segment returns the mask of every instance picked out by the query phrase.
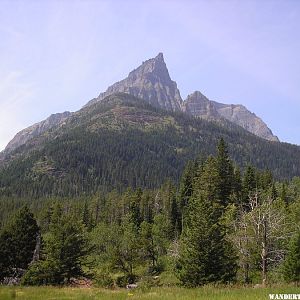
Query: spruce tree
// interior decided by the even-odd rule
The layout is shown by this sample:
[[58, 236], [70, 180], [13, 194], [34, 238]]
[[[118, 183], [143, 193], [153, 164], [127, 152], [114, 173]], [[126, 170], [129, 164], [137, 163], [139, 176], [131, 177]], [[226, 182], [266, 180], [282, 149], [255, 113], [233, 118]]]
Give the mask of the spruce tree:
[[195, 168], [195, 163], [191, 161], [189, 161], [186, 166], [181, 177], [179, 185], [178, 200], [178, 218], [179, 220], [178, 227], [179, 232], [180, 234], [183, 228], [185, 215], [185, 210], [188, 204], [193, 192], [193, 185], [196, 166]]
[[164, 214], [159, 214], [154, 217], [153, 225], [144, 221], [141, 225], [140, 234], [141, 249], [143, 254], [144, 258], [149, 260], [151, 264], [148, 270], [150, 274], [162, 272], [162, 265], [158, 264], [161, 257], [167, 254], [167, 250], [170, 244], [170, 239], [173, 230], [172, 225], [168, 218]]
[[193, 184], [195, 173], [195, 163], [191, 161], [188, 161], [181, 177], [180, 183], [179, 186], [179, 196], [178, 194], [181, 212], [184, 208], [188, 203], [188, 199], [189, 200], [193, 192]]
[[10, 275], [12, 261], [11, 260], [10, 250], [11, 234], [5, 229], [3, 229], [0, 233], [0, 282], [6, 277]]
[[291, 241], [290, 243], [289, 252], [286, 258], [284, 265], [284, 277], [287, 282], [300, 282], [300, 232], [298, 232]]
[[249, 166], [246, 167], [245, 173], [243, 179], [243, 184], [242, 182], [243, 188], [243, 203], [248, 203], [249, 199], [249, 198], [257, 189], [256, 171], [254, 167], [249, 165]]
[[223, 138], [221, 138], [217, 147], [217, 152], [216, 163], [218, 175], [217, 188], [217, 197], [220, 201], [222, 206], [226, 207], [230, 201], [230, 196], [232, 193], [234, 186], [234, 172], [232, 163], [229, 157], [227, 146]]
[[21, 208], [12, 219], [11, 223], [10, 223], [4, 228], [0, 234], [0, 265], [1, 269], [0, 274], [0, 278], [6, 276], [12, 276], [15, 270], [21, 269], [26, 270], [30, 262], [32, 261], [35, 248], [36, 247], [37, 237], [39, 233], [39, 228], [33, 215], [29, 210], [27, 206]]
[[61, 205], [57, 202], [53, 208], [49, 227], [49, 231], [45, 239], [45, 246], [42, 252], [43, 252], [42, 259], [34, 264], [33, 264], [25, 275], [23, 281], [24, 284], [32, 285], [43, 284], [62, 284], [66, 282], [70, 282], [71, 277], [76, 277], [84, 275], [83, 268], [86, 256], [89, 252], [84, 225], [81, 220], [76, 220], [75, 218], [64, 215]]
[[235, 258], [232, 251], [231, 245], [225, 240], [224, 231], [218, 220], [219, 216], [219, 208], [218, 204], [214, 203], [203, 197], [199, 199], [198, 197], [193, 199], [189, 207], [189, 221], [183, 232], [180, 247], [180, 256], [177, 267], [177, 274], [182, 283], [187, 286], [197, 286], [212, 282], [229, 282], [233, 280], [235, 276], [236, 267], [235, 262]]
[[121, 226], [122, 230], [122, 236], [120, 244], [115, 256], [115, 260], [114, 265], [118, 268], [125, 272], [128, 279], [128, 283], [132, 283], [135, 277], [134, 272], [134, 268], [137, 264], [140, 259], [139, 253], [141, 246], [138, 237], [138, 227], [136, 223], [136, 216], [134, 212], [126, 215]]
[[84, 274], [82, 267], [84, 264], [84, 259], [88, 252], [87, 243], [84, 226], [81, 221], [76, 221], [74, 218], [70, 219], [64, 215], [59, 222], [55, 224], [51, 224], [46, 250], [47, 260], [54, 262], [58, 271], [56, 275], [57, 283], [61, 283], [65, 281], [69, 282], [71, 278], [80, 276]]
[[150, 261], [151, 265], [149, 269], [151, 274], [154, 269], [156, 268], [158, 255], [157, 256], [156, 246], [153, 239], [152, 224], [149, 223], [145, 221], [144, 220], [141, 224], [140, 233], [139, 232], [141, 245], [142, 254], [143, 258]]
[[209, 157], [203, 168], [202, 174], [195, 183], [194, 192], [188, 207], [186, 222], [181, 237], [179, 258], [177, 266], [177, 275], [184, 285], [191, 286], [197, 286], [212, 282], [228, 282], [234, 279], [236, 271], [235, 255], [232, 247], [225, 237], [225, 227], [221, 225], [220, 221], [224, 208], [222, 199], [218, 199], [218, 183], [219, 175], [217, 162], [213, 157]]

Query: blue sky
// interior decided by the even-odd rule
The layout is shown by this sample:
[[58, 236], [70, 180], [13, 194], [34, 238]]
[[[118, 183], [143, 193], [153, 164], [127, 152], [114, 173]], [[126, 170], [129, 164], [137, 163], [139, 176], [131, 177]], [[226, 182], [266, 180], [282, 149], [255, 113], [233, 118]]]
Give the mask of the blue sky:
[[235, 1], [225, 0], [221, 1], [173, 0], [148, 1], [112, 0], [108, 1], [70, 0], [60, 1], [0, 0], [0, 149], [4, 148], [8, 141], [20, 130], [47, 117], [52, 113], [68, 110], [73, 111], [77, 110], [113, 83], [126, 77], [130, 71], [146, 59], [156, 56], [158, 52], [163, 52], [171, 76], [177, 83], [183, 98], [195, 90], [199, 90], [212, 100], [227, 103], [242, 104], [262, 118], [281, 140], [300, 145], [300, 88], [300, 1], [269, 1]]

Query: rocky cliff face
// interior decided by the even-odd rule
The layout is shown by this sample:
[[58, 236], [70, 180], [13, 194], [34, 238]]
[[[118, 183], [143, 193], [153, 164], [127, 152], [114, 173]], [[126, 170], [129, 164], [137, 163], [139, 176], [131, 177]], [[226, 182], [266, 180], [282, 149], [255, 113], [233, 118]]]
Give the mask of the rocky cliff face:
[[215, 119], [220, 117], [220, 116], [213, 103], [208, 99], [201, 93], [201, 92], [197, 91], [187, 97], [182, 106], [182, 111], [194, 116], [198, 116], [205, 119]]
[[67, 111], [66, 112], [53, 114], [45, 120], [44, 120], [29, 127], [23, 130], [16, 134], [14, 138], [9, 142], [4, 151], [4, 153], [8, 153], [12, 151], [20, 146], [24, 144], [31, 139], [40, 135], [46, 131], [56, 126], [62, 125], [67, 118], [73, 113]]
[[143, 62], [143, 64], [136, 69], [129, 73], [128, 77], [123, 80], [116, 83], [109, 87], [105, 92], [100, 94], [98, 98], [91, 100], [87, 105], [103, 100], [106, 97], [115, 93], [120, 92], [127, 93], [143, 99], [150, 103], [151, 105], [172, 111], [180, 111], [181, 109], [182, 100], [176, 82], [171, 80], [168, 70], [164, 61], [163, 54], [159, 53], [156, 57]]
[[268, 127], [262, 120], [262, 119], [257, 116], [253, 113], [248, 110], [245, 106], [241, 105], [236, 105], [230, 104], [228, 105], [216, 102], [214, 102], [215, 107], [221, 116], [234, 123], [242, 127], [248, 131], [254, 134], [267, 140], [274, 141], [279, 141], [278, 137], [273, 135], [272, 131]]
[[[100, 94], [97, 98], [93, 99], [86, 104], [86, 107], [96, 102], [101, 101], [106, 97], [118, 93], [126, 93], [145, 100], [152, 105], [170, 111], [182, 111], [188, 114], [211, 120], [220, 120], [220, 118], [224, 118], [240, 126], [254, 134], [268, 140], [274, 141], [278, 141], [278, 139], [261, 119], [241, 105], [229, 105], [211, 101], [198, 91], [195, 92], [187, 97], [186, 101], [182, 101], [176, 82], [171, 80], [168, 70], [164, 61], [163, 53], [159, 53], [156, 57], [143, 62], [138, 68], [129, 73], [128, 77], [110, 86], [105, 92]], [[71, 114], [70, 112], [65, 112], [52, 115], [47, 119], [39, 123], [33, 125], [19, 132], [9, 143], [3, 152], [0, 153], [0, 160], [8, 153], [55, 126], [62, 125]]]
[[197, 91], [192, 94], [188, 96], [183, 105], [183, 110], [187, 113], [199, 117], [206, 119], [217, 119], [224, 118], [242, 127], [248, 131], [258, 136], [267, 140], [274, 141], [279, 141], [277, 137], [273, 135], [272, 131], [268, 127], [261, 119], [242, 105], [224, 104], [212, 101], [207, 98], [202, 94]]

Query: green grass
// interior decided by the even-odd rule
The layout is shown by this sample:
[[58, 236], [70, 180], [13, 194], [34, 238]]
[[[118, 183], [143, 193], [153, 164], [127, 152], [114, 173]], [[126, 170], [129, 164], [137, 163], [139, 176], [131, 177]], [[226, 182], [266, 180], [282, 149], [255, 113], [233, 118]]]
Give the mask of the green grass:
[[171, 300], [181, 299], [192, 300], [225, 300], [242, 299], [265, 300], [269, 299], [269, 293], [275, 294], [278, 293], [288, 293], [293, 294], [300, 293], [300, 288], [289, 286], [261, 288], [256, 289], [252, 288], [240, 288], [234, 287], [220, 288], [208, 287], [194, 289], [190, 289], [175, 287], [169, 287], [153, 288], [146, 291], [139, 290], [129, 291], [122, 289], [111, 290], [92, 288], [66, 288], [44, 287], [0, 287], [0, 299], [3, 300], [17, 299], [36, 300], [63, 300], [72, 299], [77, 300], [112, 299], [121, 300], [125, 299], [140, 300], [156, 300], [154, 299]]

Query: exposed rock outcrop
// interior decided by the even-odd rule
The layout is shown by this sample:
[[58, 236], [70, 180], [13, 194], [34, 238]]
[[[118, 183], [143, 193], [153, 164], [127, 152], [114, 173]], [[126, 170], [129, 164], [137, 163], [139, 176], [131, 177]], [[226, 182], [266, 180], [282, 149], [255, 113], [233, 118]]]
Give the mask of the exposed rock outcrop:
[[[241, 105], [224, 104], [212, 101], [205, 97], [201, 92], [197, 91], [188, 96], [185, 102], [182, 101], [176, 82], [171, 80], [167, 67], [164, 60], [163, 54], [159, 53], [156, 57], [143, 62], [138, 68], [129, 73], [128, 77], [110, 86], [106, 91], [90, 101], [84, 106], [86, 107], [96, 102], [101, 101], [106, 97], [118, 93], [125, 93], [133, 95], [146, 101], [150, 104], [156, 107], [171, 111], [182, 111], [188, 114], [210, 120], [212, 119], [216, 120], [224, 118], [242, 127], [252, 133], [265, 139], [272, 141], [278, 141], [278, 139], [261, 119], [251, 112], [245, 107]], [[62, 125], [73, 113], [68, 112], [52, 114], [50, 117], [19, 132], [8, 144], [4, 151], [0, 153], [0, 160], [13, 150], [24, 144], [28, 141], [42, 134], [53, 127]]]
[[183, 105], [183, 111], [191, 115], [199, 117], [206, 119], [215, 119], [224, 118], [242, 127], [248, 131], [258, 136], [267, 140], [274, 141], [279, 141], [279, 140], [262, 120], [253, 113], [249, 111], [246, 107], [242, 105], [226, 104], [216, 102], [210, 100], [198, 91], [197, 91], [192, 94], [188, 96]]
[[242, 105], [224, 104], [216, 102], [213, 102], [218, 112], [221, 116], [234, 123], [242, 127], [248, 131], [258, 136], [267, 140], [274, 141], [279, 141], [277, 136], [273, 135], [272, 131], [268, 127], [262, 120], [262, 119], [257, 116], [253, 113], [249, 111], [246, 107]]
[[181, 111], [182, 98], [181, 98], [176, 82], [171, 80], [168, 70], [164, 61], [163, 54], [159, 53], [156, 57], [143, 62], [141, 66], [129, 73], [128, 77], [123, 80], [116, 83], [109, 87], [105, 92], [100, 94], [98, 98], [91, 100], [87, 105], [97, 102], [112, 94], [119, 92], [127, 93], [143, 99], [151, 104], [151, 105], [172, 111]]
[[194, 116], [198, 116], [207, 119], [212, 119], [219, 118], [220, 116], [213, 103], [208, 99], [200, 92], [199, 91], [195, 91], [195, 92], [188, 96], [186, 100], [184, 102], [182, 108], [183, 112], [185, 112], [189, 114]]
[[66, 112], [53, 114], [50, 117], [25, 129], [16, 134], [14, 138], [9, 142], [4, 151], [4, 153], [8, 153], [12, 151], [20, 146], [24, 144], [31, 139], [35, 137], [40, 135], [46, 131], [56, 126], [62, 125], [65, 121], [72, 113], [67, 111]]

